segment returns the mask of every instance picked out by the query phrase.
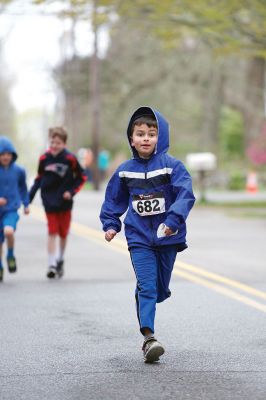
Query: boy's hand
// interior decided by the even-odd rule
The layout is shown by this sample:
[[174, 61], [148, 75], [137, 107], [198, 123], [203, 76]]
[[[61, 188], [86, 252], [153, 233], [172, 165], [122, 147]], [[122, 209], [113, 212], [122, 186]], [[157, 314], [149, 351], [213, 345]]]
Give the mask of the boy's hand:
[[25, 207], [24, 210], [24, 214], [27, 215], [30, 213], [30, 209], [27, 207]]
[[0, 206], [3, 206], [7, 204], [7, 200], [3, 197], [0, 197]]
[[173, 234], [174, 233], [171, 228], [170, 228], [166, 226], [165, 225], [165, 229], [164, 232], [166, 236], [169, 236]]
[[105, 236], [105, 240], [109, 242], [114, 238], [117, 233], [114, 229], [108, 229], [110, 230], [106, 231]]
[[70, 192], [68, 191], [67, 191], [63, 193], [63, 198], [66, 200], [71, 200], [72, 198], [72, 196]]

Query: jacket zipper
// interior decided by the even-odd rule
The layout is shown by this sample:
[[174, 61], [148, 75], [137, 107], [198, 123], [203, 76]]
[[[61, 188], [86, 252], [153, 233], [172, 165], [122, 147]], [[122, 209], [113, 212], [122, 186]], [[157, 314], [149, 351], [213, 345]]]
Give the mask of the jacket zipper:
[[[149, 218], [150, 225], [151, 229], [152, 240], [151, 240], [153, 245], [155, 245], [154, 229], [152, 221], [152, 216], [147, 216], [147, 218]], [[147, 170], [148, 160], [145, 164], [145, 182], [146, 184], [147, 176]]]

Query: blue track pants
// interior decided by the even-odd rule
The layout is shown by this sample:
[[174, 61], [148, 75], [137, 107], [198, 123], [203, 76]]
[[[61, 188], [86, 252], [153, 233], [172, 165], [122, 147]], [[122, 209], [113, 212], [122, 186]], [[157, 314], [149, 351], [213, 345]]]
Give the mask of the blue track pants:
[[156, 303], [162, 302], [171, 295], [169, 288], [170, 279], [177, 252], [177, 245], [172, 245], [170, 246], [163, 246], [155, 248], [133, 247], [130, 250], [131, 259], [137, 281], [135, 294], [136, 300], [136, 308], [141, 332], [143, 332], [143, 328], [148, 328], [154, 333], [154, 323], [156, 307]]

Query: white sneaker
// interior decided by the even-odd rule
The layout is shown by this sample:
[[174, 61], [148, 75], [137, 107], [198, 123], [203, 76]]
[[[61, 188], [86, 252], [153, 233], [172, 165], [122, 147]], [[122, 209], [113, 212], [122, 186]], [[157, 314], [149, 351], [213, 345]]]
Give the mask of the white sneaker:
[[161, 343], [160, 343], [153, 337], [151, 337], [146, 339], [145, 338], [142, 349], [143, 350], [144, 360], [145, 363], [150, 363], [154, 362], [159, 361], [159, 357], [163, 355], [165, 351]]

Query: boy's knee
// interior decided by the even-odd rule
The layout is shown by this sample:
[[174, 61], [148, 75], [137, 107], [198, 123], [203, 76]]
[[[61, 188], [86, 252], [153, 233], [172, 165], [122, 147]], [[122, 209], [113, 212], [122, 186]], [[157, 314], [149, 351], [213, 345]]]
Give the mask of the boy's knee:
[[159, 291], [157, 295], [157, 303], [160, 303], [164, 301], [170, 297], [171, 297], [171, 291], [169, 289], [166, 291]]
[[14, 234], [14, 228], [10, 226], [6, 226], [4, 229], [4, 233], [5, 237], [12, 237]]
[[150, 281], [151, 282], [146, 282], [140, 285], [140, 290], [143, 294], [144, 293], [151, 295], [153, 298], [153, 296], [157, 296], [157, 287], [156, 282]]

